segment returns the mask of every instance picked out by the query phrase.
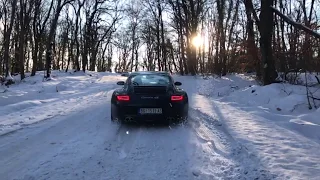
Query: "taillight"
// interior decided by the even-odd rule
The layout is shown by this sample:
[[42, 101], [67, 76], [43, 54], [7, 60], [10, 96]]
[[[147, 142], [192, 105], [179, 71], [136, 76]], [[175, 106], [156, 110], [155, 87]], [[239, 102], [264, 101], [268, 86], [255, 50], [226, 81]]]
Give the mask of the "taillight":
[[171, 96], [171, 101], [182, 101], [183, 99], [183, 95], [179, 96], [181, 95], [175, 95]]
[[117, 98], [118, 101], [129, 101], [130, 99], [131, 98], [127, 95], [118, 95]]

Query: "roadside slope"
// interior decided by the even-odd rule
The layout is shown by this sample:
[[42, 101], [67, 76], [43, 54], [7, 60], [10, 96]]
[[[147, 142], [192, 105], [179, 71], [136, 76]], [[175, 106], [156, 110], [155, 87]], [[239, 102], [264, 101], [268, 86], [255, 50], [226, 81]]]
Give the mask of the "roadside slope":
[[[318, 150], [320, 146], [318, 139], [320, 134], [319, 127], [312, 125], [305, 126], [300, 124], [298, 128], [297, 124], [292, 125], [291, 120], [297, 115], [289, 112], [277, 113], [277, 110], [269, 109], [266, 105], [254, 106], [250, 106], [250, 102], [257, 103], [256, 96], [250, 97], [244, 89], [250, 88], [256, 84], [248, 77], [244, 76], [231, 75], [221, 79], [211, 79], [205, 80], [199, 77], [190, 79], [190, 77], [177, 77], [181, 82], [188, 82], [183, 86], [191, 95], [191, 108], [200, 113], [206, 115], [200, 120], [213, 124], [217, 124], [223, 127], [224, 131], [228, 134], [248, 152], [253, 159], [258, 159], [261, 165], [267, 169], [272, 174], [277, 174], [279, 179], [318, 179], [320, 176], [320, 154]], [[270, 87], [261, 87], [261, 89], [271, 88], [275, 93], [268, 91], [261, 96], [265, 98], [281, 91]], [[290, 95], [281, 95], [285, 98]], [[296, 104], [296, 101], [291, 102]]]

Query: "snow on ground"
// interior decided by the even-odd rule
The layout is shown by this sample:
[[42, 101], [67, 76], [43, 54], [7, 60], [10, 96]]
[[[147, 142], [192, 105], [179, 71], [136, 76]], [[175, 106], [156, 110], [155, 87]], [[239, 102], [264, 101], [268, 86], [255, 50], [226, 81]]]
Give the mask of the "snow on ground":
[[103, 93], [116, 87], [117, 87], [116, 82], [123, 78], [112, 73], [78, 72], [74, 73], [70, 72], [66, 73], [65, 72], [53, 71], [51, 81], [44, 81], [43, 76], [43, 72], [37, 72], [36, 76], [32, 77], [27, 77], [24, 81], [19, 81], [19, 76], [14, 77], [16, 83], [8, 87], [1, 86], [3, 90], [0, 94], [0, 135], [19, 129], [27, 125], [51, 118], [55, 116], [68, 114], [68, 113], [86, 108], [94, 103], [93, 99], [99, 95], [99, 93]]
[[[190, 101], [190, 116], [188, 125], [164, 126], [130, 125], [110, 123], [110, 96], [117, 86], [115, 82], [125, 78], [116, 74], [108, 73], [66, 73], [54, 71], [52, 81], [42, 82], [43, 71], [34, 77], [29, 77], [24, 81], [3, 89], [4, 93], [0, 93], [0, 162], [0, 177], [4, 179], [103, 179], [125, 179], [175, 179], [179, 180], [252, 179], [266, 180], [273, 179], [318, 179], [320, 175], [320, 149], [319, 109], [308, 110], [304, 88], [300, 86], [277, 84], [259, 87], [250, 75], [231, 75], [220, 78], [183, 77], [175, 76], [176, 80], [183, 82], [182, 88], [188, 92]], [[318, 95], [315, 87], [313, 87], [314, 96]]]
[[310, 72], [306, 73], [300, 72], [290, 72], [289, 74], [288, 72], [285, 79], [284, 76], [285, 73], [279, 73], [279, 75], [278, 79], [284, 81], [284, 80], [290, 83], [291, 84], [300, 85], [304, 85], [308, 84], [310, 86], [317, 84], [318, 84], [318, 78], [320, 81], [320, 77], [319, 73]]
[[[272, 84], [268, 86], [258, 86], [256, 82], [249, 76], [241, 75], [231, 75], [220, 78], [205, 78], [206, 80], [200, 77], [194, 78], [194, 82], [186, 84], [185, 89], [192, 87], [198, 89], [197, 94], [192, 95], [192, 107], [209, 117], [225, 128], [225, 131], [229, 133], [236, 141], [245, 147], [251, 155], [260, 159], [262, 166], [267, 168], [273, 174], [277, 174], [279, 179], [319, 179], [320, 175], [320, 153], [318, 150], [320, 147], [320, 113], [319, 109], [315, 109], [309, 110], [306, 96], [306, 91], [304, 86], [291, 85], [287, 84]], [[319, 86], [310, 88], [316, 98], [320, 96]], [[190, 77], [176, 77], [183, 82], [187, 82]], [[315, 103], [319, 108], [319, 101]]]
[[[116, 80], [122, 77], [112, 75], [101, 77], [88, 77], [84, 74], [75, 77], [58, 73], [54, 80], [44, 83], [46, 91], [41, 94], [49, 95], [55, 93], [49, 98], [57, 98], [58, 100], [37, 105], [15, 112], [15, 116], [10, 112], [1, 117], [1, 123], [5, 122], [4, 128], [16, 121], [21, 117], [27, 117], [32, 114], [36, 118], [36, 114], [45, 114], [47, 109], [53, 117], [39, 123], [26, 126], [18, 131], [0, 137], [0, 177], [7, 179], [115, 179], [167, 179], [190, 180], [197, 179], [201, 180], [222, 179], [272, 179], [276, 176], [270, 173], [266, 168], [259, 165], [258, 159], [252, 156], [229, 135], [227, 131], [208, 116], [196, 110], [190, 110], [190, 123], [186, 126], [177, 125], [170, 127], [140, 125], [136, 126], [112, 124], [110, 120], [110, 97]], [[63, 84], [66, 88], [61, 92], [74, 91], [68, 95], [53, 91], [57, 84]], [[17, 94], [20, 85], [14, 85], [7, 90], [13, 96]], [[21, 83], [22, 87], [30, 87], [22, 92], [32, 94], [30, 86], [25, 83]], [[24, 96], [24, 102], [39, 99], [39, 96], [29, 97]], [[196, 89], [188, 89], [191, 99], [196, 93]], [[17, 103], [8, 100], [4, 108]], [[57, 115], [61, 110], [65, 111], [63, 115]], [[69, 110], [66, 106], [74, 107], [73, 111]], [[73, 88], [77, 85], [84, 88], [80, 89]], [[22, 124], [27, 124], [24, 120]], [[39, 116], [39, 120], [43, 118]]]

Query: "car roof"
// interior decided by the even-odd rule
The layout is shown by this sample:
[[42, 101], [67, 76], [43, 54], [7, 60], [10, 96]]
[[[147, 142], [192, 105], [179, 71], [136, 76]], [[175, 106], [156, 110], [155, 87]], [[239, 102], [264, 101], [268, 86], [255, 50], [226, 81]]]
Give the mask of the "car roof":
[[170, 73], [165, 71], [138, 71], [130, 73], [131, 77], [132, 75], [136, 75], [151, 74], [155, 74], [166, 75], [170, 76]]

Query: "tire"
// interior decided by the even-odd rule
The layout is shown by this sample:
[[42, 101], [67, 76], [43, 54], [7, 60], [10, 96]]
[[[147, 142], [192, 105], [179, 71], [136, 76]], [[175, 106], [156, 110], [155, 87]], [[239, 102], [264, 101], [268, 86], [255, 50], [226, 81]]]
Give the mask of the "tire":
[[110, 119], [111, 117], [111, 122], [115, 122], [116, 120], [113, 115], [113, 112], [111, 107], [111, 111], [110, 114], [111, 112], [111, 116]]
[[111, 103], [110, 114], [112, 115], [110, 116], [111, 120], [111, 122], [116, 122], [116, 118], [115, 120], [113, 113], [113, 108]]
[[114, 122], [115, 122], [115, 118], [114, 120], [113, 116], [111, 112], [111, 121]]

